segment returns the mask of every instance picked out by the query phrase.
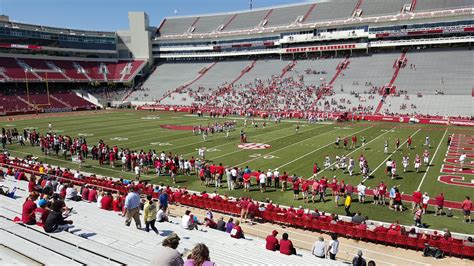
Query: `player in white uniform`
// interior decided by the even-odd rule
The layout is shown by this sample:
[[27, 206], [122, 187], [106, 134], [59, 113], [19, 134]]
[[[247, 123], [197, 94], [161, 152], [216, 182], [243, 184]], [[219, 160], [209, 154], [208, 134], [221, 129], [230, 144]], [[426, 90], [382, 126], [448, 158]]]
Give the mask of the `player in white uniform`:
[[430, 138], [431, 137], [427, 136], [425, 138], [425, 146], [429, 146], [427, 147], [431, 148], [431, 143]]
[[202, 134], [203, 140], [204, 141], [206, 141], [208, 134], [207, 130], [208, 129], [204, 130]]
[[419, 172], [419, 168], [421, 164], [421, 160], [418, 154], [416, 154], [415, 159], [414, 165], [416, 172]]
[[467, 158], [467, 157], [466, 153], [462, 153], [459, 158], [459, 162], [462, 170], [463, 168], [464, 170], [464, 165], [465, 161]]
[[331, 165], [331, 160], [329, 156], [326, 156], [324, 166], [326, 169], [330, 167]]
[[335, 162], [337, 170], [338, 169], [340, 169], [340, 161], [341, 157], [338, 155], [335, 156]]
[[204, 160], [205, 160], [205, 149], [201, 147], [201, 148], [198, 149], [198, 156]]
[[361, 172], [362, 170], [364, 165], [365, 159], [366, 158], [362, 155], [360, 155], [359, 160], [359, 166]]
[[404, 173], [405, 172], [407, 171], [409, 164], [409, 157], [407, 156], [403, 156], [402, 162], [404, 170], [403, 168]]
[[340, 159], [340, 168], [342, 169], [346, 169], [347, 165], [347, 163], [345, 155], [343, 155]]
[[353, 170], [355, 165], [355, 160], [351, 157], [350, 156], [348, 170], [350, 176], [354, 175], [353, 174]]
[[384, 154], [388, 154], [388, 150], [389, 144], [387, 140], [385, 140], [384, 145]]
[[391, 169], [391, 179], [393, 180], [395, 178], [396, 174], [396, 163], [397, 162], [393, 161]]
[[428, 150], [425, 150], [423, 154], [423, 161], [426, 166], [430, 165], [429, 164], [429, 158], [430, 152], [429, 154]]

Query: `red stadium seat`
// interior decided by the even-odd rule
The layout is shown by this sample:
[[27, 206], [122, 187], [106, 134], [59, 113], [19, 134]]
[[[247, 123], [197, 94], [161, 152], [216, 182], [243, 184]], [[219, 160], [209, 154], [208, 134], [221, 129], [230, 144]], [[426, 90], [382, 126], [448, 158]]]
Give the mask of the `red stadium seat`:
[[464, 244], [463, 248], [462, 257], [470, 259], [474, 258], [474, 247], [472, 246], [465, 246]]
[[395, 243], [397, 247], [405, 247], [406, 249], [407, 245], [408, 237], [406, 236], [399, 236], [395, 238]]
[[408, 237], [407, 238], [407, 247], [409, 247], [413, 249], [418, 249], [418, 238]]
[[463, 255], [464, 249], [465, 246], [462, 244], [452, 244], [451, 249], [451, 253], [453, 256], [457, 256], [462, 257], [464, 254]]
[[384, 233], [379, 233], [377, 234], [376, 235], [376, 242], [379, 243], [385, 243], [386, 241], [386, 235], [388, 234]]

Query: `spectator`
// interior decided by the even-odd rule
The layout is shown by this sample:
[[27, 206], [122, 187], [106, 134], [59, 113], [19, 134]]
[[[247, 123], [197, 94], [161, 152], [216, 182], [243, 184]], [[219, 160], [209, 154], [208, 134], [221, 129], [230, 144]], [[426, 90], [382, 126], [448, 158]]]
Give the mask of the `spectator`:
[[357, 256], [354, 257], [352, 261], [352, 265], [355, 266], [366, 266], [367, 264], [366, 265], [366, 261], [362, 256], [363, 254], [361, 250], [359, 250]]
[[66, 197], [64, 197], [68, 200], [77, 201], [81, 201], [82, 199], [77, 190], [71, 182], [67, 187], [66, 190]]
[[88, 198], [86, 199], [90, 202], [96, 202], [97, 200], [97, 190], [93, 187], [89, 189]]
[[312, 250], [312, 254], [317, 257], [320, 258], [324, 259], [326, 254], [326, 244], [323, 236], [319, 236], [318, 241], [316, 241], [313, 245]]
[[39, 192], [33, 191], [29, 193], [29, 195], [25, 201], [22, 208], [22, 221], [23, 223], [28, 225], [32, 225], [36, 224], [35, 213], [34, 213], [37, 207], [35, 203], [39, 196]]
[[101, 209], [108, 210], [108, 211], [112, 210], [112, 206], [113, 200], [112, 196], [110, 192], [106, 192], [104, 196], [102, 197], [101, 202]]
[[50, 233], [64, 231], [68, 231], [70, 225], [74, 224], [72, 220], [66, 220], [64, 219], [62, 211], [65, 206], [64, 202], [61, 200], [56, 200], [52, 203], [51, 207], [51, 211], [48, 216], [45, 222], [44, 227], [45, 232]]
[[207, 227], [214, 229], [216, 229], [217, 225], [213, 220], [208, 218], [207, 216], [205, 219], [204, 217], [204, 223], [205, 221], [204, 225]]
[[224, 220], [224, 217], [220, 217], [217, 223], [217, 225], [216, 229], [220, 231], [224, 231], [225, 233], [226, 229], [226, 224]]
[[181, 222], [182, 227], [185, 229], [189, 230], [198, 229], [197, 224], [197, 222], [196, 224], [191, 216], [191, 212], [190, 210], [186, 210], [185, 213], [185, 215], [183, 215]]
[[422, 227], [422, 222], [423, 208], [422, 206], [419, 206], [417, 212], [416, 210], [414, 218], [415, 222], [415, 226], [420, 227]]
[[271, 234], [266, 237], [266, 249], [268, 250], [275, 251], [279, 249], [279, 242], [277, 238], [276, 237], [278, 233], [278, 231], [274, 230], [273, 229], [272, 234]]
[[140, 199], [139, 195], [135, 192], [133, 188], [131, 188], [127, 196], [126, 197], [124, 206], [125, 210], [125, 214], [126, 218], [125, 223], [126, 226], [130, 226], [132, 218], [133, 218], [136, 224], [137, 229], [141, 229], [141, 222], [139, 217], [140, 205]]
[[470, 236], [464, 241], [463, 245], [464, 243], [464, 246], [474, 247], [474, 241], [472, 237]]
[[160, 195], [159, 198], [160, 208], [160, 210], [163, 206], [165, 211], [166, 211], [168, 207], [169, 200], [169, 196], [166, 191], [163, 190]]
[[229, 233], [231, 232], [234, 226], [233, 219], [234, 218], [229, 218], [229, 219], [226, 225], [226, 232]]
[[365, 222], [365, 218], [361, 215], [361, 212], [357, 212], [352, 218], [351, 221], [352, 219], [352, 223], [359, 224], [363, 222], [364, 220]]
[[282, 238], [280, 242], [280, 252], [281, 254], [290, 255], [296, 255], [296, 250], [293, 245], [291, 240], [288, 239], [288, 235], [287, 233], [283, 233]]
[[156, 251], [154, 256], [151, 261], [151, 265], [174, 266], [183, 266], [184, 262], [180, 253], [176, 250], [179, 244], [180, 239], [178, 235], [174, 233], [172, 233], [162, 241], [162, 245], [158, 247]]
[[462, 206], [464, 216], [464, 220], [467, 224], [468, 220], [470, 224], [471, 222], [471, 218], [470, 213], [473, 205], [472, 201], [471, 201], [469, 196], [466, 196], [465, 200], [463, 201]]
[[241, 228], [239, 220], [236, 220], [236, 221], [230, 233], [232, 238], [240, 239], [244, 239], [245, 238], [244, 235], [242, 228]]
[[370, 260], [367, 265], [368, 266], [376, 266], [376, 265], [375, 261], [371, 260]]
[[366, 185], [365, 187], [364, 182], [362, 182], [357, 186], [358, 194], [358, 198], [359, 202], [363, 204], [364, 202], [365, 204]]
[[157, 214], [157, 208], [156, 203], [152, 200], [152, 196], [148, 194], [147, 199], [143, 209], [144, 211], [143, 215], [144, 219], [145, 227], [146, 232], [150, 232], [149, 231], [150, 226], [156, 234], [160, 234], [155, 226], [155, 225]]
[[157, 222], [169, 222], [169, 219], [167, 213], [166, 215], [166, 211], [165, 207], [162, 206], [159, 210], [157, 214]]
[[38, 201], [38, 208], [35, 209], [34, 214], [36, 222], [37, 225], [44, 226], [45, 223], [50, 211], [47, 207], [48, 202], [44, 199], [42, 199]]
[[336, 256], [338, 252], [339, 245], [339, 241], [337, 239], [337, 234], [335, 233], [334, 232], [331, 236], [331, 240], [329, 243], [329, 245], [327, 253], [328, 253], [331, 260], [336, 260]]
[[198, 244], [191, 250], [191, 254], [188, 257], [187, 261], [183, 264], [186, 266], [213, 266], [216, 264], [212, 262], [210, 260], [209, 254], [209, 250], [207, 246], [203, 244]]

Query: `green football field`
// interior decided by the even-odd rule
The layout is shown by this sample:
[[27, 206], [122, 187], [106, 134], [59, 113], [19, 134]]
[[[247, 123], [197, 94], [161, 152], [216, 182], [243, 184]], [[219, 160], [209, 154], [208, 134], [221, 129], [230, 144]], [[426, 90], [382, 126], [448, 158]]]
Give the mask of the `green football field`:
[[[113, 111], [115, 112], [81, 113], [67, 114], [63, 117], [26, 119], [15, 117], [8, 121], [0, 121], [1, 128], [35, 128], [42, 133], [46, 132], [50, 122], [58, 134], [68, 135], [72, 137], [85, 136], [90, 147], [102, 139], [109, 145], [116, 145], [134, 150], [151, 150], [170, 152], [188, 157], [197, 156], [197, 148], [206, 147], [206, 159], [213, 163], [231, 166], [249, 167], [253, 170], [279, 169], [280, 173], [296, 174], [308, 178], [312, 175], [313, 166], [315, 162], [323, 169], [324, 158], [329, 155], [333, 163], [336, 155], [352, 157], [356, 160], [355, 175], [351, 177], [340, 170], [323, 170], [318, 176], [336, 177], [356, 186], [363, 179], [359, 172], [358, 161], [360, 154], [364, 154], [369, 164], [372, 174], [365, 184], [370, 188], [383, 181], [390, 187], [395, 184], [400, 186], [400, 191], [409, 195], [418, 188], [423, 192], [427, 191], [432, 199], [442, 191], [449, 201], [462, 201], [466, 195], [474, 196], [473, 186], [458, 186], [445, 184], [438, 181], [440, 170], [448, 148], [447, 139], [449, 134], [474, 135], [474, 130], [467, 127], [454, 127], [374, 122], [319, 123], [309, 124], [304, 121], [282, 121], [279, 125], [268, 119], [266, 129], [262, 128], [263, 121], [258, 121], [259, 127], [254, 129], [250, 124], [244, 128], [244, 121], [241, 117], [213, 119], [206, 116], [201, 118], [182, 113], [141, 111]], [[273, 202], [285, 205], [301, 206], [343, 214], [344, 210], [341, 200], [337, 208], [333, 200], [325, 203], [305, 204], [301, 199], [294, 202], [291, 191], [284, 192], [271, 190], [261, 194], [254, 184], [252, 192], [244, 192], [240, 190], [230, 191], [224, 186], [218, 193], [236, 196], [250, 196], [261, 201], [269, 197]], [[204, 141], [202, 137], [193, 135], [191, 131], [180, 131], [161, 128], [160, 125], [201, 125], [205, 126], [209, 123], [236, 119], [237, 125], [236, 130], [231, 133], [231, 139], [225, 139], [225, 134], [221, 133], [215, 134]], [[395, 212], [385, 207], [372, 205], [370, 197], [367, 204], [353, 203], [351, 212], [360, 211], [371, 219], [392, 222], [397, 220], [406, 225], [413, 225], [413, 216], [410, 211]], [[453, 218], [435, 216], [431, 213], [423, 217], [423, 222], [436, 229], [449, 228], [453, 231], [474, 234], [474, 224], [463, 224], [461, 212], [455, 210]], [[13, 145], [8, 145], [9, 152], [14, 156], [23, 157], [29, 154], [33, 154], [49, 164], [78, 169], [79, 165], [53, 155], [46, 158], [42, 156], [39, 147]], [[429, 151], [433, 160], [428, 170], [423, 166], [418, 174], [412, 171], [403, 174], [401, 161], [404, 154], [410, 156], [410, 170], [413, 170], [413, 161], [416, 153], [421, 155], [427, 147], [423, 146], [426, 136], [431, 137], [431, 147]], [[83, 171], [114, 177], [135, 178], [132, 173], [122, 172], [120, 166], [114, 169], [107, 166], [99, 166], [97, 162], [88, 158], [82, 168]], [[359, 141], [365, 135], [367, 144], [364, 150], [360, 146], [360, 141], [355, 149], [335, 149], [334, 144], [335, 138], [349, 136], [357, 135]], [[246, 130], [248, 142], [272, 145], [269, 149], [247, 150], [238, 148], [239, 140], [239, 132], [242, 127]], [[214, 188], [203, 188], [195, 177], [178, 176], [178, 185], [194, 190], [212, 192]], [[388, 178], [385, 172], [385, 161], [390, 158], [398, 164], [398, 177], [395, 181]], [[157, 177], [151, 173], [142, 177], [154, 183], [171, 184], [169, 177]], [[395, 142], [397, 138], [404, 144], [410, 134], [413, 138], [413, 147], [410, 151], [403, 145], [395, 151]], [[385, 139], [389, 142], [390, 155], [383, 153]], [[473, 179], [472, 175], [465, 175], [465, 182], [469, 183]], [[299, 133], [294, 131], [299, 124]], [[404, 205], [412, 207], [408, 202]]]

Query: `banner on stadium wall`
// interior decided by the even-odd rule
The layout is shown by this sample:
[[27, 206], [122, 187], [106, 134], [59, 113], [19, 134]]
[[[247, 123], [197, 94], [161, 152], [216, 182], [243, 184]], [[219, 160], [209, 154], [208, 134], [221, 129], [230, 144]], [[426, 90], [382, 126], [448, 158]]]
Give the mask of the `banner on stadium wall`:
[[0, 47], [2, 48], [19, 49], [39, 50], [41, 49], [41, 46], [32, 45], [24, 44], [8, 44], [0, 43]]
[[356, 43], [352, 44], [342, 44], [332, 45], [310, 46], [306, 47], [288, 48], [284, 49], [283, 53], [302, 53], [306, 52], [327, 51], [345, 50], [356, 49], [364, 49], [368, 48], [367, 43]]

